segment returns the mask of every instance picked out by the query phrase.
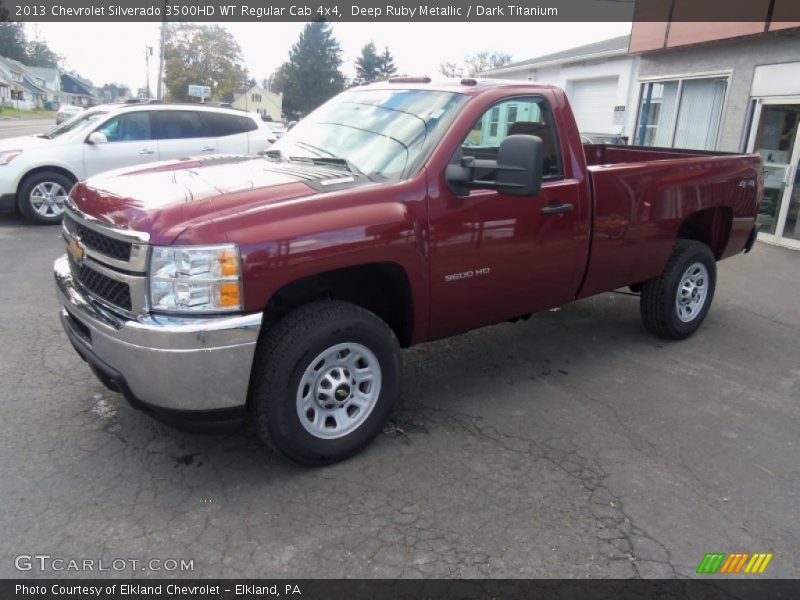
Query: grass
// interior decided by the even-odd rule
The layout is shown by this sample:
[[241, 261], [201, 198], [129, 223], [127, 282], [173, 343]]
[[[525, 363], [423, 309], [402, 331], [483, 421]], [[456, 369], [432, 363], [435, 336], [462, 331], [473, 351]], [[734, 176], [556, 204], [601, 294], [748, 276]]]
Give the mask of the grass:
[[40, 109], [28, 110], [23, 110], [10, 107], [2, 107], [0, 110], [0, 117], [50, 117], [55, 118], [56, 111]]

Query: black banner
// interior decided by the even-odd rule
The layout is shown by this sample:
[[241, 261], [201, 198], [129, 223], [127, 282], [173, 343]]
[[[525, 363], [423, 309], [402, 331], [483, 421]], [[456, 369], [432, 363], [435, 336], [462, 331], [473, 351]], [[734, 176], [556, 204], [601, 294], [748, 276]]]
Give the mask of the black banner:
[[685, 580], [372, 580], [93, 580], [85, 579], [63, 580], [0, 580], [0, 596], [3, 600], [18, 599], [43, 600], [132, 600], [208, 600], [262, 600], [275, 598], [313, 600], [377, 600], [390, 599], [403, 600], [446, 599], [473, 600], [538, 598], [638, 600], [680, 599], [705, 600], [729, 599], [744, 600], [793, 600], [800, 596], [800, 580], [719, 579]]
[[0, 0], [0, 20], [31, 22], [144, 22], [152, 21], [189, 22], [255, 22], [308, 21], [315, 20], [361, 22], [555, 22], [593, 21], [600, 22], [661, 21], [768, 22], [775, 19], [800, 22], [800, 2], [793, 0], [493, 0], [461, 2], [457, 0], [131, 0]]

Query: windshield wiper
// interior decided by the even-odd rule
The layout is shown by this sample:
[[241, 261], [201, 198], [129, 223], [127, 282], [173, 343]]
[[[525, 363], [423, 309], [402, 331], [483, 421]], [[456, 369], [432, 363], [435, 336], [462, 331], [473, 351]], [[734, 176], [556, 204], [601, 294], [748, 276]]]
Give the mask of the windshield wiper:
[[52, 136], [48, 134], [38, 134], [37, 137], [45, 139], [52, 139]]
[[316, 157], [294, 156], [290, 156], [289, 161], [306, 162], [313, 164], [336, 166], [342, 167], [353, 174], [366, 177], [368, 179], [373, 180], [360, 170], [350, 161], [344, 158], [332, 156], [330, 157]]

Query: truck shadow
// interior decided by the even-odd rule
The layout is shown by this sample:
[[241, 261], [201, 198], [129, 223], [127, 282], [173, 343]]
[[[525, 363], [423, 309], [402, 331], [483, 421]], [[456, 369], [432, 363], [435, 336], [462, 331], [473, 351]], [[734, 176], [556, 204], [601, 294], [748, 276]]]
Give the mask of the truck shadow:
[[[490, 402], [499, 415], [514, 419], [509, 393], [523, 393], [533, 407], [549, 393], [554, 382], [566, 381], [581, 374], [584, 384], [592, 370], [610, 368], [639, 345], [651, 348], [664, 348], [670, 344], [649, 335], [640, 324], [637, 297], [612, 293], [571, 304], [560, 309], [535, 315], [528, 321], [496, 325], [459, 336], [425, 344], [404, 351], [403, 392], [381, 436], [361, 454], [335, 468], [351, 469], [354, 462], [361, 464], [386, 457], [374, 447], [398, 443], [406, 445], [424, 440], [423, 436], [438, 426], [428, 418], [435, 412], [469, 413], [477, 406]], [[115, 407], [116, 417], [110, 427], [129, 444], [137, 437], [151, 440], [140, 447], [150, 461], [192, 480], [203, 477], [205, 470], [223, 471], [233, 480], [272, 482], [285, 478], [312, 476], [321, 470], [297, 467], [263, 445], [249, 427], [227, 434], [201, 434], [176, 431], [127, 406], [120, 395], [104, 392]]]

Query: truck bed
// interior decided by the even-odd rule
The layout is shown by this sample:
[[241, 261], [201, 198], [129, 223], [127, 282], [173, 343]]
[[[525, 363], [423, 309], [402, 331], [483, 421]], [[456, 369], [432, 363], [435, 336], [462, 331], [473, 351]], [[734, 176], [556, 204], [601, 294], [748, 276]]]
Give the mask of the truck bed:
[[759, 199], [758, 191], [764, 175], [758, 155], [631, 146], [585, 145], [584, 150], [592, 189], [593, 213], [592, 244], [588, 268], [579, 296], [584, 297], [601, 292], [611, 287], [649, 280], [663, 271], [681, 227], [692, 226], [699, 231], [713, 231], [709, 239], [702, 238], [711, 248], [718, 260], [736, 254], [743, 249], [752, 230]]

